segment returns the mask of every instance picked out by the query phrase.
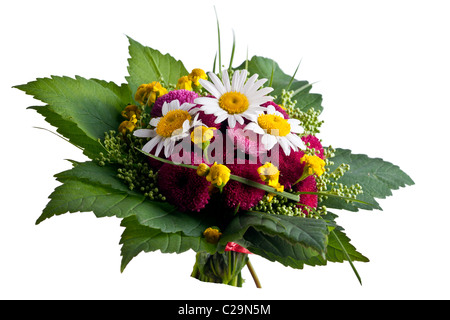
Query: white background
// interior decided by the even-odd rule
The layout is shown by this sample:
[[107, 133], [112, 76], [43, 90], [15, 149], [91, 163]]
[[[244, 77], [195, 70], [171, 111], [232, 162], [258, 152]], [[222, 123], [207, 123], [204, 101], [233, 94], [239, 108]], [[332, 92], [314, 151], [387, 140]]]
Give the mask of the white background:
[[[448, 118], [450, 79], [449, 10], [448, 1], [242, 1], [45, 1], [3, 1], [0, 10], [0, 27], [2, 46], [0, 53], [1, 126], [0, 299], [335, 299], [448, 299], [450, 257], [448, 241], [449, 214], [448, 207]], [[223, 62], [228, 65], [233, 29], [237, 40], [235, 67], [245, 59], [247, 48], [250, 56], [257, 54], [275, 59], [286, 73], [291, 74], [302, 59], [297, 78], [316, 83], [312, 91], [323, 95], [323, 128], [319, 137], [327, 144], [382, 158], [398, 165], [414, 179], [415, 186], [394, 191], [394, 196], [380, 201], [384, 211], [349, 213], [339, 213], [338, 223], [344, 227], [352, 242], [372, 262], [355, 264], [362, 278], [363, 286], [358, 283], [348, 263], [296, 270], [252, 256], [252, 261], [263, 285], [263, 290], [256, 289], [247, 270], [243, 272], [247, 282], [243, 289], [203, 283], [189, 277], [195, 259], [193, 252], [177, 255], [154, 253], [141, 254], [130, 263], [124, 273], [120, 273], [120, 220], [115, 218], [98, 219], [91, 213], [68, 214], [52, 218], [39, 225], [34, 224], [47, 202], [47, 197], [58, 184], [51, 175], [71, 167], [65, 159], [85, 160], [80, 151], [52, 134], [32, 127], [37, 126], [49, 128], [41, 116], [25, 107], [42, 104], [11, 86], [53, 75], [90, 77], [123, 83], [127, 74], [128, 42], [126, 36], [182, 60], [188, 70], [199, 67], [210, 71], [217, 46], [216, 23], [213, 4], [217, 8], [222, 34]]]

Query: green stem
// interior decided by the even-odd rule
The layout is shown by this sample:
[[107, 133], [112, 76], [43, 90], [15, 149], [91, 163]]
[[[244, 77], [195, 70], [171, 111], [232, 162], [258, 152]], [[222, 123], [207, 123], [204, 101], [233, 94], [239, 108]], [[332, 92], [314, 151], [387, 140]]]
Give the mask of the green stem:
[[352, 261], [352, 260], [346, 250], [338, 237], [334, 232], [334, 230], [331, 230], [331, 232], [335, 237], [337, 239], [338, 243], [343, 251], [352, 269], [360, 284], [361, 285], [362, 285], [362, 281], [361, 278], [358, 273]]
[[315, 195], [328, 196], [335, 197], [339, 198], [343, 200], [347, 200], [349, 201], [356, 202], [367, 205], [371, 206], [375, 206], [374, 205], [364, 201], [348, 197], [346, 197], [342, 196], [327, 192], [323, 192], [318, 191], [320, 192], [296, 192], [299, 194], [310, 194]]
[[221, 45], [220, 32], [219, 21], [216, 9], [214, 5], [214, 10], [215, 12], [217, 25], [218, 39], [218, 52], [219, 70], [220, 78], [222, 78], [222, 70], [221, 53]]
[[257, 275], [250, 261], [250, 259], [249, 258], [246, 264], [254, 281], [257, 288], [262, 288], [261, 284]]

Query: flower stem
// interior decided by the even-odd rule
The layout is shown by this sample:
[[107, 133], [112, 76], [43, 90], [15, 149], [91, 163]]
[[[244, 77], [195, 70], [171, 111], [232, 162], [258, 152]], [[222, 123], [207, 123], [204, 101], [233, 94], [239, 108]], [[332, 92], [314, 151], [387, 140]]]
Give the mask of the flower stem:
[[252, 265], [250, 261], [250, 259], [249, 258], [246, 264], [254, 281], [257, 288], [262, 288], [260, 282]]

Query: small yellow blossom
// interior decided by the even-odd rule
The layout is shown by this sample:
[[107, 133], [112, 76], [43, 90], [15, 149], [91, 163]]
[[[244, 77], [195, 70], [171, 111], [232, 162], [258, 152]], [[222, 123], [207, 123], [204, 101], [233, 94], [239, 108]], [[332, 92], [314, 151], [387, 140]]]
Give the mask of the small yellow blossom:
[[211, 127], [202, 126], [198, 126], [194, 128], [194, 129], [191, 133], [191, 141], [195, 144], [201, 144], [205, 142], [209, 142], [213, 137], [214, 135], [214, 131], [217, 128]]
[[167, 93], [168, 93], [167, 89], [163, 87], [162, 86], [159, 82], [155, 81], [154, 82], [147, 84], [143, 84], [139, 86], [136, 92], [135, 96], [135, 100], [141, 104], [144, 105], [146, 104], [151, 105], [155, 102], [157, 98]]
[[[262, 181], [263, 181], [269, 186], [273, 187], [276, 191], [283, 192], [284, 190], [284, 186], [279, 183], [279, 178], [280, 172], [276, 166], [269, 162], [266, 162], [265, 164], [257, 169], [257, 171]], [[269, 202], [273, 200], [274, 194], [269, 192], [268, 196], [268, 200]]]
[[231, 170], [227, 167], [226, 166], [221, 164], [217, 164], [217, 162], [213, 162], [215, 163], [210, 167], [210, 171], [206, 177], [207, 181], [211, 182], [212, 184], [213, 185], [220, 189], [222, 189], [230, 179]]
[[275, 183], [275, 181], [278, 182], [279, 177], [280, 173], [277, 167], [272, 164], [273, 163], [267, 162], [265, 164], [257, 169], [257, 171], [260, 176], [261, 180], [268, 183], [269, 185]]
[[176, 88], [178, 89], [182, 89], [192, 91], [192, 80], [190, 80], [188, 76], [184, 76], [180, 78], [179, 77]]
[[136, 127], [137, 120], [136, 115], [133, 115], [130, 120], [126, 120], [122, 122], [119, 126], [118, 131], [125, 135], [128, 133], [131, 133]]
[[216, 227], [208, 227], [203, 233], [203, 234], [205, 238], [208, 243], [217, 244], [222, 234], [218, 228]]
[[129, 105], [121, 112], [122, 116], [130, 120], [134, 116], [136, 116], [137, 119], [140, 119], [141, 113], [142, 112], [140, 108], [138, 106], [134, 105]]
[[202, 79], [207, 80], [208, 78], [204, 70], [197, 68], [195, 69], [193, 69], [191, 73], [188, 75], [188, 79], [192, 81], [192, 83], [196, 86], [200, 86], [199, 79]]
[[204, 163], [201, 163], [198, 167], [196, 172], [197, 172], [198, 175], [203, 177], [208, 175], [210, 169], [208, 165]]
[[319, 157], [315, 155], [309, 155], [305, 154], [300, 160], [300, 164], [305, 164], [304, 170], [304, 174], [312, 175], [315, 174], [320, 177], [325, 171], [325, 161]]

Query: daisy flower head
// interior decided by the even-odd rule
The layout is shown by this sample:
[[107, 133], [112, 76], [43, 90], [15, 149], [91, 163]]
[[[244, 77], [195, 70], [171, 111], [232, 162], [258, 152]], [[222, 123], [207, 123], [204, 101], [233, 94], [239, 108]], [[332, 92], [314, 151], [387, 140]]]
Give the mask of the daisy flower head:
[[150, 119], [150, 125], [154, 127], [153, 129], [140, 129], [135, 131], [134, 135], [141, 138], [151, 138], [144, 146], [142, 150], [145, 152], [150, 153], [156, 146], [155, 156], [158, 156], [164, 147], [164, 156], [168, 158], [173, 152], [176, 144], [185, 137], [190, 136], [190, 129], [201, 124], [196, 114], [197, 110], [191, 108], [195, 105], [188, 103], [180, 104], [178, 100], [174, 100], [169, 103], [165, 102], [162, 108], [162, 116]]
[[230, 80], [227, 69], [222, 72], [222, 81], [218, 76], [213, 73], [209, 73], [209, 77], [212, 82], [203, 79], [199, 79], [200, 84], [213, 96], [196, 98], [194, 103], [201, 104], [200, 110], [207, 114], [213, 114], [216, 118], [214, 123], [220, 123], [226, 120], [230, 128], [234, 128], [237, 123], [244, 124], [244, 118], [252, 121], [256, 120], [257, 113], [265, 109], [261, 105], [268, 101], [270, 101], [274, 98], [266, 95], [274, 90], [270, 87], [260, 88], [268, 79], [263, 79], [257, 80], [258, 75], [256, 74], [247, 79], [248, 72], [245, 70], [235, 71], [230, 82]]
[[297, 151], [297, 150], [306, 148], [304, 143], [298, 134], [302, 133], [304, 131], [298, 119], [285, 119], [282, 113], [278, 112], [273, 105], [268, 105], [266, 109], [258, 114], [256, 121], [249, 123], [244, 130], [250, 130], [262, 136], [260, 140], [263, 148], [268, 151], [278, 144], [288, 157], [290, 154], [291, 150]]

